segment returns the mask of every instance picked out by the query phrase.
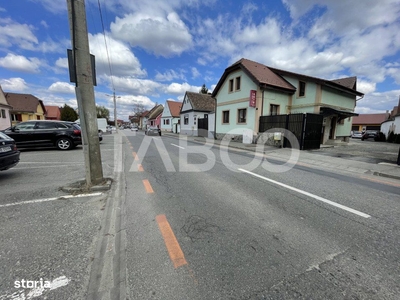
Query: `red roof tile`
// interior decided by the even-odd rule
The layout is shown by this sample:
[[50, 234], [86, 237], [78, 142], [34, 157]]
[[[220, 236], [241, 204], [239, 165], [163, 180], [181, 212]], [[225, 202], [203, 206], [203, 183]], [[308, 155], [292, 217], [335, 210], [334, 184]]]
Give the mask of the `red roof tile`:
[[353, 124], [365, 125], [372, 124], [380, 124], [386, 120], [387, 120], [388, 114], [384, 113], [380, 113], [376, 114], [359, 114], [359, 116], [357, 116], [353, 117], [352, 125]]
[[166, 101], [170, 111], [172, 117], [178, 117], [180, 116], [180, 112], [182, 104], [182, 102], [179, 102], [167, 100], [168, 101]]

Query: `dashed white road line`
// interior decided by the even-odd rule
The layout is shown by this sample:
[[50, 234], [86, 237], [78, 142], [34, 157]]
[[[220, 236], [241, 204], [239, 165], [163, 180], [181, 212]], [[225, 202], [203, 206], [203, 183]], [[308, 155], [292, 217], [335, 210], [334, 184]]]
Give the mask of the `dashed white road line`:
[[313, 198], [320, 201], [333, 206], [344, 210], [365, 218], [370, 218], [371, 216], [365, 213], [337, 203], [322, 197], [313, 194], [294, 187], [288, 185], [268, 178], [249, 171], [239, 168], [238, 170], [244, 173], [246, 173], [258, 178], [265, 180], [272, 183], [283, 187], [299, 193]]
[[177, 147], [181, 149], [186, 149], [184, 147], [171, 143], [171, 145]]
[[51, 201], [67, 199], [74, 198], [90, 197], [102, 195], [101, 191], [96, 193], [87, 194], [69, 195], [61, 196], [57, 197], [40, 199], [24, 201], [20, 202], [16, 202], [7, 204], [0, 205], [0, 208], [5, 207], [20, 205], [36, 203], [47, 202]]

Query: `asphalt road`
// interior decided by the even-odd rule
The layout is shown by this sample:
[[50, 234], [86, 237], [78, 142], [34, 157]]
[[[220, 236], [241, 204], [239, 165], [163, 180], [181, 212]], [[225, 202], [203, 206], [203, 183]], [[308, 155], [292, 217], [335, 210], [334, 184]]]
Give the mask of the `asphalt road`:
[[[230, 163], [222, 159], [218, 148], [208, 149], [192, 143], [184, 144], [171, 137], [155, 137], [145, 141], [142, 133], [126, 132], [127, 140], [125, 151], [124, 168], [126, 179], [126, 200], [123, 207], [125, 211], [126, 241], [127, 292], [130, 299], [397, 299], [400, 294], [399, 211], [400, 190], [398, 185], [389, 185], [302, 167], [294, 167], [289, 171], [281, 173], [266, 171], [257, 160], [258, 167], [250, 168], [251, 154], [233, 151], [229, 153]], [[212, 167], [208, 164], [213, 158]]]
[[[399, 299], [399, 199], [400, 183], [379, 178], [373, 181], [360, 177], [298, 165], [286, 172], [270, 172], [280, 167], [268, 165], [250, 151], [232, 149], [228, 154], [217, 147], [211, 148], [165, 136], [145, 139], [143, 134], [125, 130], [122, 135], [105, 135], [101, 148], [104, 176], [115, 179], [110, 192], [79, 197], [59, 198], [68, 195], [59, 188], [85, 178], [82, 148], [66, 152], [49, 149], [22, 151], [19, 166], [0, 173], [0, 299], [203, 299]], [[15, 287], [23, 281], [49, 281], [51, 288], [44, 289]]]

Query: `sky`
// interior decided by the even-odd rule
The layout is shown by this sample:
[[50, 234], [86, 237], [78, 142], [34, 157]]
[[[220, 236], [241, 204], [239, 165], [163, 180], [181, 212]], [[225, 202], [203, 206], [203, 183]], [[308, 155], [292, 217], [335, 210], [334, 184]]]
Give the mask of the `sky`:
[[[108, 107], [112, 121], [114, 109], [112, 96], [115, 91], [117, 106], [117, 118], [127, 121], [138, 103], [149, 109], [156, 104], [165, 104], [166, 100], [182, 101], [186, 91], [198, 92], [204, 83], [211, 93], [226, 68], [241, 58], [246, 58], [272, 67], [328, 80], [357, 75], [357, 89], [366, 95], [357, 102], [356, 113], [378, 113], [392, 110], [399, 102], [400, 90], [400, 0], [255, 0], [251, 1], [231, 0], [85, 0], [90, 52], [95, 55], [97, 85], [94, 89], [96, 104]], [[67, 105], [77, 108], [74, 83], [69, 82], [67, 50], [72, 48], [67, 6], [67, 0], [1, 0], [0, 5], [0, 84], [4, 92], [31, 94], [43, 100], [45, 105]]]

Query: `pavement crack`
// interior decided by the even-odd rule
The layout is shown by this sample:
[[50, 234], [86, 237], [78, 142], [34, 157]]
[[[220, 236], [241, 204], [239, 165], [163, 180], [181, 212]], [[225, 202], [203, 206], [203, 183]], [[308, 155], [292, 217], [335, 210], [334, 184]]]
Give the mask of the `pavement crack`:
[[185, 222], [185, 223], [181, 229], [181, 231], [185, 233], [187, 237], [189, 237], [192, 242], [199, 240], [205, 239], [211, 236], [215, 233], [220, 229], [217, 225], [209, 223], [205, 218], [195, 215], [188, 217]]

